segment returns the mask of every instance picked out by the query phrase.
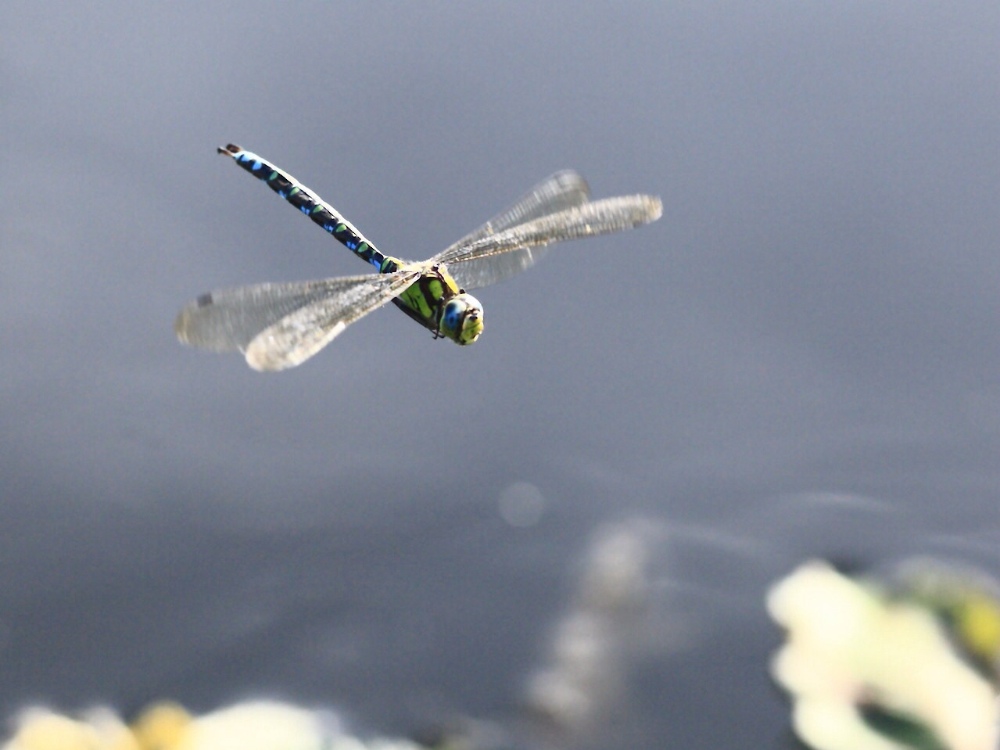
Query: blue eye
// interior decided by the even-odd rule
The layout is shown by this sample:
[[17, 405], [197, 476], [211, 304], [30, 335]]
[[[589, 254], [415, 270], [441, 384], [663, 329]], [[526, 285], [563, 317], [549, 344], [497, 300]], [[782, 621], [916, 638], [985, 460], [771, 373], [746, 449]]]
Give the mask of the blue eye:
[[459, 326], [461, 315], [461, 306], [455, 302], [450, 302], [445, 306], [444, 317], [445, 324], [448, 328], [455, 329]]

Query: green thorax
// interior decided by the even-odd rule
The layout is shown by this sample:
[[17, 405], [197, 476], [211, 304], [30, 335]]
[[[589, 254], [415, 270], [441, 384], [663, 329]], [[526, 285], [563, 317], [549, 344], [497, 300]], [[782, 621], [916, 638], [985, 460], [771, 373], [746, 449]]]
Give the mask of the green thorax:
[[[458, 285], [443, 266], [427, 271], [393, 300], [398, 307], [415, 320], [436, 333], [438, 332], [441, 311], [445, 303], [460, 292]], [[383, 264], [382, 273], [405, 269], [406, 263], [398, 258], [386, 258], [389, 263]]]
[[[475, 342], [483, 330], [483, 312], [480, 302], [462, 290], [443, 265], [436, 265], [427, 269], [409, 286], [393, 300], [394, 304], [415, 320], [433, 332], [435, 336], [447, 338], [460, 345], [467, 345]], [[383, 274], [405, 269], [406, 264], [398, 259], [386, 257], [379, 269]]]

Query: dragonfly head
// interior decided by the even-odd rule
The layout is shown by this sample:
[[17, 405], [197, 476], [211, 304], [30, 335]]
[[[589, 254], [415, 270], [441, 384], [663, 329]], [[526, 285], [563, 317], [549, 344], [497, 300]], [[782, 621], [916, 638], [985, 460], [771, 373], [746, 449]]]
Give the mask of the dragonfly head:
[[483, 309], [481, 304], [476, 298], [469, 294], [462, 292], [447, 300], [441, 313], [439, 328], [439, 333], [461, 345], [473, 344], [482, 332], [484, 327], [483, 320]]

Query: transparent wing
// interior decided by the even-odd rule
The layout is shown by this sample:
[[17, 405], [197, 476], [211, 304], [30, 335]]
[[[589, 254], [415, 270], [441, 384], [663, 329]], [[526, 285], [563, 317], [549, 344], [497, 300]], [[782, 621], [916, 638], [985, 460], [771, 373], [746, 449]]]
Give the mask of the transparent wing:
[[565, 170], [553, 174], [538, 184], [514, 203], [511, 207], [493, 217], [487, 222], [452, 245], [449, 249], [468, 244], [482, 237], [505, 230], [522, 223], [584, 203], [589, 199], [589, 186], [581, 175], [573, 171]]
[[[465, 265], [475, 263], [479, 279], [486, 279], [489, 274], [479, 269], [488, 269], [492, 262], [502, 269], [504, 254], [515, 253], [523, 255], [524, 251], [567, 240], [612, 233], [636, 227], [658, 219], [662, 213], [662, 204], [658, 198], [645, 195], [634, 195], [609, 198], [586, 203], [534, 219], [494, 234], [483, 235], [464, 245], [454, 245], [431, 259], [428, 263], [444, 263], [457, 281], [462, 276]], [[466, 288], [477, 288], [471, 284]]]
[[[559, 171], [538, 184], [510, 207], [455, 243], [443, 252], [448, 253], [487, 237], [540, 217], [583, 204], [589, 199], [589, 187], [583, 177], [572, 171]], [[525, 249], [509, 252], [501, 258], [468, 262], [461, 267], [455, 277], [460, 286], [467, 289], [474, 289], [504, 280], [526, 269], [538, 261], [545, 251], [541, 248]]]
[[175, 330], [179, 339], [187, 344], [216, 351], [243, 351], [249, 366], [259, 370], [280, 370], [300, 364], [324, 347], [351, 323], [389, 301], [417, 278], [419, 271], [406, 270], [391, 274], [356, 276], [304, 282], [270, 283], [218, 291], [203, 295], [183, 309], [176, 319]]

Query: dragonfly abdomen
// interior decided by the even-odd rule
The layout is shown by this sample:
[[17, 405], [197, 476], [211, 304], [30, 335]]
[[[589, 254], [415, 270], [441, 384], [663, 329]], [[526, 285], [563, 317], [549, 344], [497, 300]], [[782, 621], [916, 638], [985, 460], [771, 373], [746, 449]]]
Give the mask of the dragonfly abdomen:
[[331, 206], [289, 174], [271, 164], [256, 154], [232, 144], [217, 150], [233, 158], [236, 163], [269, 186], [276, 193], [297, 208], [351, 251], [383, 273], [393, 272], [399, 268], [396, 260], [383, 254]]

